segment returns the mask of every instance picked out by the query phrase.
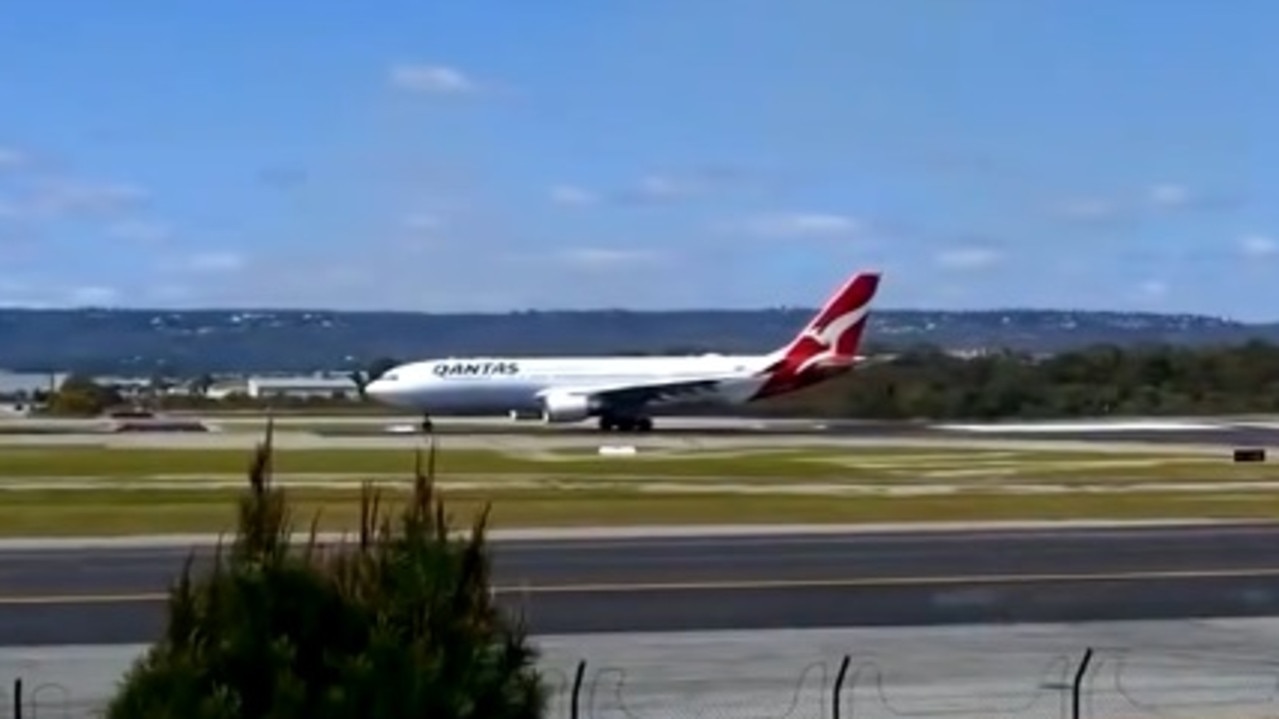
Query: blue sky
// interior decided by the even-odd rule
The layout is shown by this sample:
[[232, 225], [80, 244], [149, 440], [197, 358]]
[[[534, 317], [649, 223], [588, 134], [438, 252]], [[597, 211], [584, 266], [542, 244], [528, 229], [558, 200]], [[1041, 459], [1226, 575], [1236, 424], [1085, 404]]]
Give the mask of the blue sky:
[[470, 310], [572, 307], [750, 307], [818, 303], [845, 275], [865, 266], [884, 270], [883, 307], [1049, 307], [1200, 312], [1249, 319], [1279, 319], [1279, 47], [1272, 39], [1279, 6], [1263, 0], [1232, 0], [1229, 12], [1202, 0], [1107, 2], [1103, 0], [558, 0], [554, 2], [178, 3], [157, 1], [52, 3], [17, 0], [0, 13], [0, 302], [11, 305], [252, 306]]

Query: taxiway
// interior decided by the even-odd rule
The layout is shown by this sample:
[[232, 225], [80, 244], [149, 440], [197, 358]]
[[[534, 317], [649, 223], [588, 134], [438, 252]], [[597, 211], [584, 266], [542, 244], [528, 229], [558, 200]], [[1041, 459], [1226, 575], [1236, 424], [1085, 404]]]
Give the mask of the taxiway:
[[[676, 446], [709, 448], [823, 446], [941, 446], [1085, 449], [1097, 451], [1147, 451], [1176, 446], [1180, 450], [1218, 453], [1230, 447], [1279, 448], [1279, 418], [1209, 418], [1113, 419], [1052, 422], [953, 423], [714, 417], [663, 417], [653, 433], [602, 433], [586, 424], [548, 427], [534, 421], [517, 422], [498, 418], [448, 418], [437, 421], [434, 435], [442, 445], [455, 448], [498, 449], [536, 446], [545, 449], [620, 444], [659, 448]], [[250, 448], [260, 440], [267, 421], [262, 417], [182, 417], [201, 429], [118, 431], [109, 420], [0, 419], [0, 445], [92, 445], [125, 448], [200, 449]], [[411, 417], [283, 417], [276, 420], [275, 442], [283, 449], [375, 449], [410, 448], [424, 441]]]
[[[1048, 622], [1279, 614], [1279, 524], [1165, 526], [858, 532], [807, 534], [630, 537], [613, 539], [503, 540], [494, 543], [496, 591], [503, 605], [525, 616], [535, 634], [685, 630], [907, 625], [983, 622]], [[135, 546], [122, 548], [8, 549], [0, 552], [0, 645], [132, 643], [152, 640], [160, 632], [166, 587], [179, 571], [188, 548]], [[197, 569], [208, 565], [208, 547], [197, 551]]]
[[[563, 437], [625, 440], [660, 436], [679, 439], [820, 438], [829, 441], [856, 439], [980, 440], [986, 439], [1064, 440], [1084, 442], [1124, 442], [1259, 446], [1279, 446], [1279, 417], [1261, 416], [1192, 417], [1117, 417], [1051, 421], [951, 422], [846, 419], [688, 416], [658, 417], [658, 430], [651, 434], [602, 434], [588, 422], [577, 425], [546, 426], [537, 421], [514, 421], [503, 418], [441, 418], [435, 422], [435, 433], [443, 437], [489, 435], [516, 437]], [[297, 417], [276, 421], [279, 429], [301, 428], [325, 438], [384, 436], [415, 431], [416, 420], [410, 417], [312, 418]], [[243, 430], [264, 426], [263, 418], [209, 418], [199, 420], [221, 430]]]

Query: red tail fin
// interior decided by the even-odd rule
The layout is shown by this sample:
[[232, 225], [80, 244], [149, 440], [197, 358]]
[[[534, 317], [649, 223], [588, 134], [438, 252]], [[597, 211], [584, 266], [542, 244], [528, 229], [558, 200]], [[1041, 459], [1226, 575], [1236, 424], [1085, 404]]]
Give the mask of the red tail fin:
[[776, 359], [766, 371], [770, 377], [760, 389], [756, 397], [769, 396], [797, 389], [817, 382], [835, 372], [845, 371], [852, 366], [867, 324], [871, 302], [877, 291], [881, 277], [879, 272], [863, 272], [853, 276], [831, 296], [822, 308], [796, 337], [785, 347], [776, 353]]
[[877, 291], [880, 279], [879, 272], [868, 272], [854, 275], [837, 291], [832, 295], [825, 305], [786, 349], [786, 355], [794, 356], [802, 362], [807, 362], [819, 356], [838, 358], [854, 358], [866, 325], [871, 302]]

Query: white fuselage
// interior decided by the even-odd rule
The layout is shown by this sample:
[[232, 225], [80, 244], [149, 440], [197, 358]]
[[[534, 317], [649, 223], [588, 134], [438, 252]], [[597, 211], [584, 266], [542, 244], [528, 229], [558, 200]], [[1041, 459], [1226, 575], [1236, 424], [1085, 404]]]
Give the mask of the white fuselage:
[[601, 430], [650, 431], [653, 425], [645, 407], [691, 403], [733, 405], [796, 391], [847, 372], [858, 361], [857, 348], [866, 325], [870, 303], [878, 287], [879, 273], [864, 272], [851, 275], [802, 329], [786, 345], [764, 355], [726, 355], [625, 357], [476, 357], [427, 360], [396, 366], [363, 387], [367, 395], [381, 402], [422, 411], [424, 429], [429, 429], [431, 414], [539, 413], [547, 423], [578, 421], [598, 416]]
[[518, 358], [484, 357], [428, 360], [398, 366], [368, 385], [366, 392], [379, 401], [434, 414], [532, 412], [542, 411], [547, 394], [588, 391], [592, 389], [684, 380], [710, 380], [714, 383], [706, 389], [656, 403], [668, 405], [688, 401], [728, 404], [739, 404], [750, 400], [767, 378], [760, 373], [772, 359], [766, 355], [735, 356], [706, 355], [698, 356]]

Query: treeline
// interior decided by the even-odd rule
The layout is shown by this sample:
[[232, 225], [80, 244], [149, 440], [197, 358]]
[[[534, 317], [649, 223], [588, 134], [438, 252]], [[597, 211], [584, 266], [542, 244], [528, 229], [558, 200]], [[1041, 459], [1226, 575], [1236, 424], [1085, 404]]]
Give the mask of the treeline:
[[[853, 373], [795, 394], [738, 408], [744, 414], [877, 419], [953, 419], [1054, 418], [1114, 415], [1177, 415], [1279, 412], [1279, 345], [1259, 340], [1240, 345], [1207, 347], [1168, 345], [1129, 346], [1103, 345], [1043, 357], [1008, 351], [971, 358], [954, 356], [934, 347], [919, 347], [861, 365]], [[194, 397], [162, 397], [143, 402], [158, 410], [275, 409], [386, 413], [394, 410], [372, 402], [322, 397], [253, 399], [245, 397], [214, 399]], [[116, 394], [79, 378], [70, 381], [52, 398], [51, 411], [61, 414], [94, 414], [122, 402]], [[724, 414], [724, 407], [692, 408], [689, 413]], [[366, 370], [373, 377], [385, 369], [385, 361]]]
[[908, 350], [887, 361], [867, 363], [850, 375], [787, 397], [762, 403], [757, 409], [760, 413], [881, 419], [953, 419], [1052, 418], [1113, 415], [1171, 415], [1279, 412], [1279, 345], [1254, 340], [1242, 345], [1194, 348], [1168, 345], [1125, 347], [1105, 345], [1043, 357], [1007, 352], [972, 358], [955, 357], [929, 347]]
[[[372, 358], [381, 355], [415, 358], [478, 355], [588, 355], [660, 352], [674, 347], [731, 354], [767, 351], [790, 340], [811, 318], [816, 308], [634, 311], [615, 310], [521, 311], [492, 314], [294, 310], [61, 309], [43, 310], [0, 308], [0, 367], [18, 371], [75, 371], [98, 375], [195, 375], [203, 372], [240, 374], [268, 372], [302, 373], [348, 366], [352, 357]], [[1166, 342], [1189, 345], [1240, 342], [1255, 337], [1279, 341], [1279, 323], [1250, 324], [1201, 315], [1014, 309], [974, 311], [901, 310], [884, 307], [872, 312], [868, 335], [893, 342], [929, 343], [952, 348], [1007, 347], [1036, 352], [1057, 352], [1099, 343]]]

